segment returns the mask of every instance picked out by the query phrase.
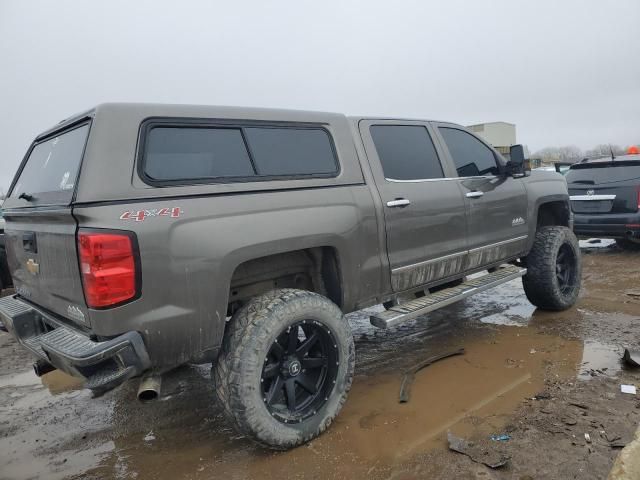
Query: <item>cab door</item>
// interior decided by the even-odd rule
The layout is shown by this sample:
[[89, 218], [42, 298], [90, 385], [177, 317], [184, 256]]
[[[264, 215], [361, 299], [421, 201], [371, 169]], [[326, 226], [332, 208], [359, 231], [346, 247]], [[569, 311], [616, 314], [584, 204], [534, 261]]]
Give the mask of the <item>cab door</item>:
[[457, 182], [463, 194], [467, 216], [468, 248], [467, 269], [473, 269], [509, 259], [525, 252], [528, 232], [527, 217], [527, 198], [526, 189], [521, 179], [504, 174], [504, 163], [497, 153], [479, 138], [458, 125], [439, 123], [434, 125], [437, 129], [439, 140], [456, 168]]
[[447, 165], [443, 165], [433, 138], [433, 132], [427, 122], [386, 120], [360, 120], [359, 127], [368, 159], [383, 206], [386, 233], [387, 253], [391, 269], [391, 282], [393, 290], [397, 292], [455, 275], [463, 270], [466, 258], [466, 217], [464, 199], [458, 183], [448, 178]]

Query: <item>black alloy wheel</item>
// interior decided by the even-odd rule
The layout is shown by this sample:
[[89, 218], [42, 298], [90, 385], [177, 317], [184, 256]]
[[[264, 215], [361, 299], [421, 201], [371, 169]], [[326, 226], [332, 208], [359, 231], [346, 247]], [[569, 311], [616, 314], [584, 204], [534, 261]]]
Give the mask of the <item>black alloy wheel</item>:
[[271, 346], [265, 359], [261, 377], [261, 394], [266, 407], [273, 417], [283, 423], [298, 423], [314, 415], [327, 401], [335, 385], [339, 365], [337, 344], [330, 329], [317, 320], [303, 320], [288, 327], [279, 335]]
[[565, 294], [576, 286], [576, 267], [577, 263], [574, 251], [569, 243], [564, 243], [559, 250], [556, 259], [556, 277], [560, 291]]

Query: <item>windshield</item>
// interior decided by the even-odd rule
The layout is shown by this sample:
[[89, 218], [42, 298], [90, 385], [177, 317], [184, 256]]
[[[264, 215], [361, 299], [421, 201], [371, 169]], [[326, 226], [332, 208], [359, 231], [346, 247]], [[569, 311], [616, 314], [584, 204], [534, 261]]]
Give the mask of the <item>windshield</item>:
[[592, 165], [585, 164], [570, 169], [566, 175], [567, 183], [599, 184], [620, 182], [638, 178], [640, 178], [640, 162], [629, 162], [616, 164], [612, 162], [608, 162], [601, 165], [594, 164]]
[[49, 204], [66, 204], [71, 201], [89, 129], [89, 124], [85, 124], [36, 144], [33, 148], [10, 194], [10, 198], [23, 198], [28, 205]]

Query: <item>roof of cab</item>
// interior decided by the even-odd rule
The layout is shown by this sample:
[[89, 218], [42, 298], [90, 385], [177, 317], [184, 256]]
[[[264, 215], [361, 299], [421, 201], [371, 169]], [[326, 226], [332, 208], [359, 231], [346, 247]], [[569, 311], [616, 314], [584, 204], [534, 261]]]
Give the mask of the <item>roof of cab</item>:
[[133, 116], [156, 117], [213, 118], [234, 119], [247, 119], [280, 121], [313, 122], [324, 123], [339, 118], [346, 118], [344, 114], [330, 112], [310, 111], [290, 109], [232, 106], [198, 105], [188, 104], [144, 103], [115, 102], [109, 102], [100, 104], [90, 109], [66, 118], [37, 136], [38, 140], [55, 132], [88, 118], [105, 115], [116, 112], [123, 115], [129, 113]]
[[72, 115], [38, 135], [37, 140], [47, 136], [55, 132], [86, 119], [116, 112], [123, 114], [129, 113], [133, 116], [154, 117], [216, 118], [229, 119], [248, 119], [268, 121], [315, 122], [325, 123], [338, 118], [347, 118], [352, 121], [357, 122], [364, 120], [433, 122], [434, 120], [367, 115], [345, 115], [340, 113], [304, 110], [273, 108], [232, 106], [181, 104], [149, 103], [110, 102], [100, 104], [88, 110]]

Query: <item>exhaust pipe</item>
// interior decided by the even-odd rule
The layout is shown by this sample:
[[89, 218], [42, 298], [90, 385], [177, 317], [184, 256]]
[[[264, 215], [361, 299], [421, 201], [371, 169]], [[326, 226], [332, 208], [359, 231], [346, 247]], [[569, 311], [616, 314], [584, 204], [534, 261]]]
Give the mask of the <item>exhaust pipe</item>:
[[142, 402], [149, 402], [155, 400], [159, 397], [161, 388], [161, 381], [162, 377], [160, 375], [148, 374], [141, 379], [137, 395], [138, 400]]
[[37, 360], [33, 365], [34, 371], [36, 375], [36, 376], [41, 377], [46, 374], [54, 370], [56, 370], [56, 367], [55, 367], [49, 363], [43, 360]]

